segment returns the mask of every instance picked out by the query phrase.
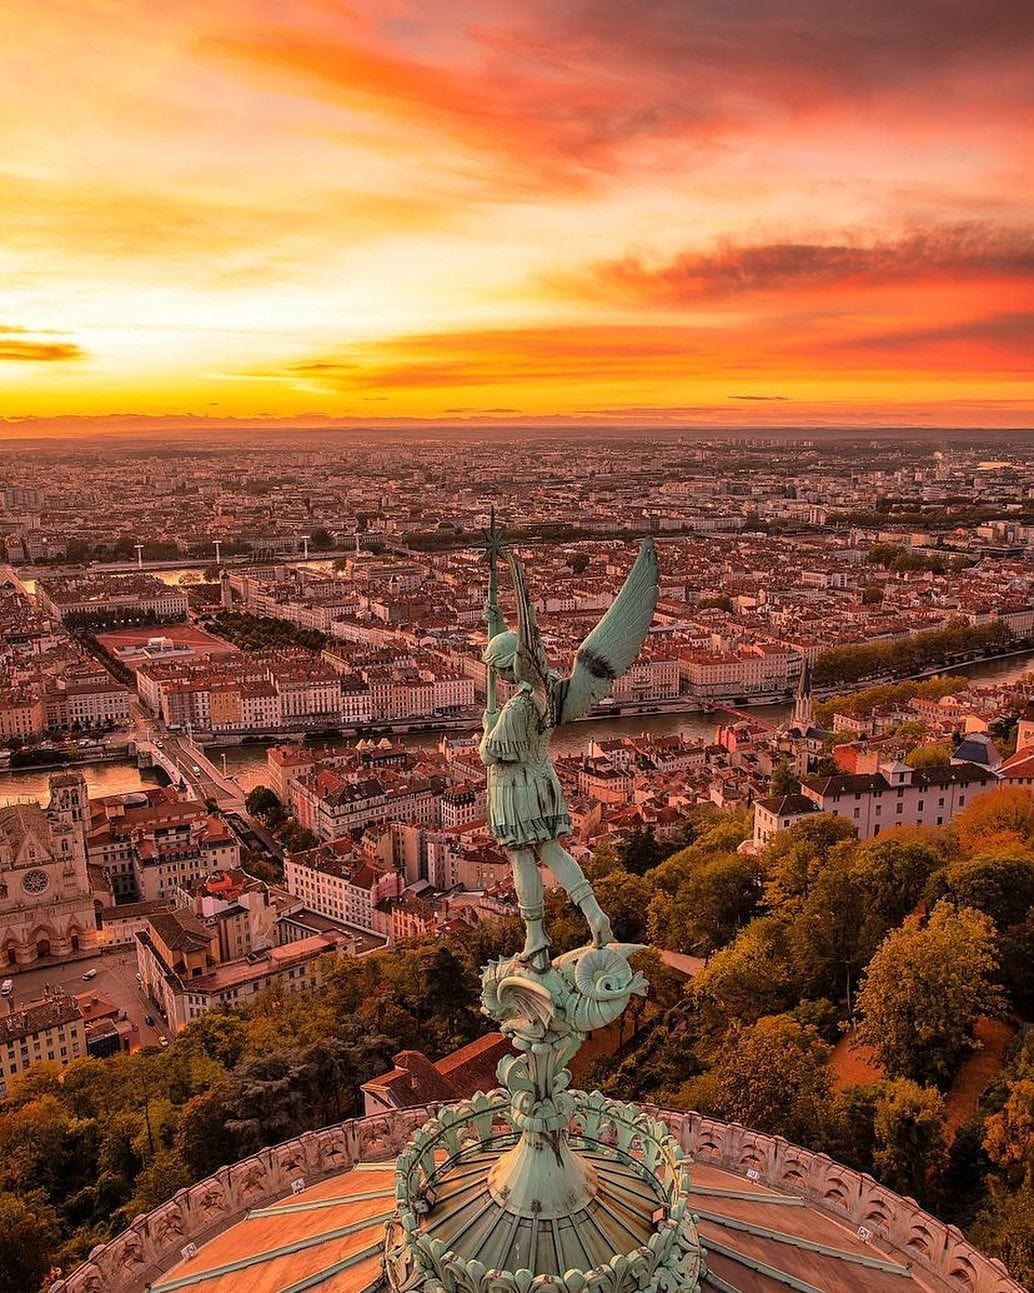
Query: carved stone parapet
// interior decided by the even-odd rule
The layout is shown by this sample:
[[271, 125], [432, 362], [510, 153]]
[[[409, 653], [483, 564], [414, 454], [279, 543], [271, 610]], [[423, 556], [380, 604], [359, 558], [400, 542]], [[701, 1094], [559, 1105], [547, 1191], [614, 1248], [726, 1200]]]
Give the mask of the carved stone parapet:
[[912, 1198], [900, 1196], [865, 1173], [839, 1164], [826, 1154], [798, 1147], [781, 1137], [765, 1135], [735, 1123], [724, 1123], [692, 1113], [655, 1110], [688, 1155], [694, 1160], [747, 1176], [778, 1191], [796, 1194], [823, 1211], [836, 1216], [856, 1230], [884, 1240], [892, 1250], [932, 1272], [958, 1293], [1026, 1293], [1020, 1284], [1012, 1278], [1003, 1263], [976, 1250], [959, 1229], [930, 1215]]
[[180, 1259], [182, 1249], [189, 1243], [200, 1244], [243, 1217], [249, 1209], [267, 1205], [290, 1194], [293, 1180], [301, 1178], [310, 1184], [349, 1169], [362, 1159], [393, 1159], [428, 1110], [404, 1111], [389, 1118], [355, 1119], [295, 1138], [226, 1167], [178, 1193], [157, 1208], [134, 1219], [126, 1230], [105, 1244], [96, 1246], [82, 1265], [50, 1286], [50, 1293], [139, 1293]]
[[[696, 1160], [741, 1175], [751, 1172], [766, 1186], [801, 1196], [814, 1207], [855, 1227], [865, 1226], [897, 1252], [934, 1273], [955, 1293], [1025, 1293], [1001, 1262], [977, 1251], [960, 1230], [929, 1215], [913, 1200], [895, 1195], [870, 1177], [816, 1153], [738, 1125], [671, 1110], [638, 1108], [635, 1114], [661, 1121], [681, 1154], [680, 1169]], [[224, 1168], [135, 1220], [119, 1236], [93, 1249], [84, 1263], [52, 1284], [50, 1293], [139, 1293], [179, 1261], [182, 1247], [191, 1242], [201, 1245], [244, 1215], [228, 1188], [229, 1169]], [[449, 1106], [429, 1106], [382, 1118], [350, 1120], [262, 1151], [258, 1158], [278, 1159], [283, 1171], [269, 1177], [271, 1195], [249, 1206], [264, 1206], [290, 1194], [289, 1172], [298, 1154], [310, 1155], [306, 1180], [311, 1183], [347, 1171], [362, 1159], [391, 1158], [390, 1143], [434, 1122]], [[619, 1113], [621, 1106], [593, 1094], [580, 1098], [575, 1129], [617, 1147], [635, 1145], [629, 1120]], [[506, 1131], [507, 1093], [499, 1091], [483, 1098], [495, 1104], [487, 1113], [490, 1127]], [[607, 1285], [578, 1284], [577, 1279], [559, 1293], [611, 1293]], [[452, 1123], [455, 1144], [473, 1148], [474, 1137]], [[547, 1285], [517, 1286], [521, 1293], [556, 1293]], [[384, 1122], [398, 1121], [400, 1131], [393, 1133]], [[513, 1286], [503, 1285], [500, 1293], [511, 1293]], [[440, 1281], [438, 1293], [449, 1287]]]

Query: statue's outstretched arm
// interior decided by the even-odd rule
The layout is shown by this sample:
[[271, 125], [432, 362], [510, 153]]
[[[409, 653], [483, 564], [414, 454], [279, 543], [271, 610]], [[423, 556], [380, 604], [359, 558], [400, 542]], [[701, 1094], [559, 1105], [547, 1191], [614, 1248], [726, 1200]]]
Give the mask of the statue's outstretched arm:
[[498, 603], [493, 600], [488, 600], [485, 607], [485, 617], [488, 639], [490, 640], [500, 633], [507, 631], [508, 626]]

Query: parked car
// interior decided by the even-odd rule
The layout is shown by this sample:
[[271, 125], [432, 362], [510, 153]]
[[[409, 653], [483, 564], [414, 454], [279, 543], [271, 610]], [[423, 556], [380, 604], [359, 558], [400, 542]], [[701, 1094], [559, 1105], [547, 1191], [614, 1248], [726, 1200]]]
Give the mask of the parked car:
[[8, 997], [12, 994], [14, 985], [12, 979], [6, 978], [0, 985], [0, 996], [4, 997]]
[[98, 972], [96, 968], [91, 968], [82, 975], [82, 980], [87, 981], [91, 980], [96, 976]]
[[169, 1039], [163, 1035], [159, 1035], [158, 1042], [160, 1047], [165, 1048], [169, 1046]]
[[147, 1014], [144, 1021], [148, 1026], [153, 1026], [155, 1021], [153, 1015]]

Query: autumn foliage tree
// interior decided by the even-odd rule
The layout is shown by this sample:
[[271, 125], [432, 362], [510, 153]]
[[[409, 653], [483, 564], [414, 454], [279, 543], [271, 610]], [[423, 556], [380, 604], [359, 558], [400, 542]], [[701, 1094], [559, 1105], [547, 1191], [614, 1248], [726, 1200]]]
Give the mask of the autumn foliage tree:
[[719, 952], [693, 981], [693, 995], [702, 1013], [713, 1021], [727, 1024], [733, 1021], [751, 1024], [763, 1016], [781, 1013], [794, 1004], [796, 980], [791, 955], [790, 930], [786, 923], [773, 915], [754, 919], [728, 947]]
[[928, 1194], [929, 1180], [941, 1166], [946, 1144], [944, 1099], [935, 1088], [921, 1086], [904, 1077], [880, 1084], [874, 1111], [874, 1143], [873, 1168], [879, 1179], [897, 1192], [921, 1199]]
[[975, 857], [958, 860], [949, 866], [941, 878], [944, 895], [958, 906], [966, 906], [985, 912], [1000, 930], [1006, 930], [1023, 922], [1034, 904], [1034, 856], [981, 854]]
[[1020, 787], [1002, 786], [977, 798], [952, 820], [952, 831], [962, 852], [966, 854], [985, 853], [1003, 846], [1018, 846], [1022, 849], [1034, 847], [1034, 792]]
[[910, 1078], [923, 1084], [945, 1085], [974, 1044], [974, 1027], [979, 1016], [998, 1013], [1005, 1006], [1002, 991], [994, 981], [998, 965], [994, 925], [987, 916], [966, 907], [956, 911], [948, 902], [939, 903], [925, 924], [919, 916], [910, 917], [886, 939], [869, 963], [858, 999], [861, 1022], [856, 1034], [858, 1042], [872, 1046], [879, 1060], [891, 1075]]
[[819, 875], [829, 863], [838, 845], [854, 841], [855, 829], [847, 819], [830, 813], [821, 813], [799, 820], [788, 830], [777, 833], [762, 856], [762, 869], [765, 880], [765, 895], [770, 907], [789, 916], [799, 910]]
[[828, 1064], [832, 1049], [821, 1038], [815, 1028], [786, 1015], [761, 1018], [750, 1027], [731, 1029], [713, 1071], [715, 1108], [721, 1117], [752, 1127], [761, 1126], [796, 1143], [813, 1144], [818, 1140], [823, 1113], [830, 1096], [831, 1075]]
[[684, 864], [683, 876], [670, 893], [659, 891], [649, 901], [648, 933], [651, 941], [666, 949], [686, 953], [707, 954], [727, 944], [755, 912], [761, 895], [759, 867], [754, 858], [736, 853], [721, 852], [711, 855], [697, 855]]
[[7, 1290], [33, 1290], [40, 1287], [50, 1267], [50, 1256], [59, 1238], [58, 1220], [42, 1191], [36, 1190], [24, 1193], [0, 1192], [0, 1288]]
[[1023, 1287], [1034, 1287], [1034, 1031], [1029, 1033], [1019, 1041], [1015, 1052], [990, 1095], [991, 1108], [983, 1122], [982, 1150], [990, 1169], [985, 1185], [985, 1203], [978, 1213], [972, 1229], [972, 1238], [981, 1248], [1003, 1260]]

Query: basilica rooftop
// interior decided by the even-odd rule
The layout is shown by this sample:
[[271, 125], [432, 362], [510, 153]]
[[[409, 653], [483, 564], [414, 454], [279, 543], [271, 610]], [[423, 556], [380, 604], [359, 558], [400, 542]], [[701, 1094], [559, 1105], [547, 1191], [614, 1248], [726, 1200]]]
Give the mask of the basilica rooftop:
[[[268, 1149], [217, 1172], [132, 1223], [122, 1235], [93, 1251], [85, 1265], [53, 1284], [50, 1293], [237, 1293], [244, 1287], [251, 1293], [376, 1293], [384, 1288], [381, 1264], [386, 1224], [394, 1211], [395, 1159], [431, 1109], [421, 1108], [346, 1122]], [[660, 1115], [691, 1160], [691, 1198], [708, 1269], [701, 1289], [730, 1293], [962, 1293], [1024, 1293], [1001, 1264], [978, 1253], [958, 1230], [937, 1220], [867, 1176], [783, 1140], [689, 1114], [664, 1111]], [[449, 1229], [476, 1220], [483, 1201], [455, 1196], [442, 1215]]]

